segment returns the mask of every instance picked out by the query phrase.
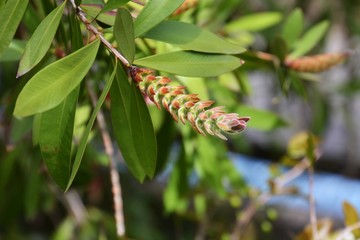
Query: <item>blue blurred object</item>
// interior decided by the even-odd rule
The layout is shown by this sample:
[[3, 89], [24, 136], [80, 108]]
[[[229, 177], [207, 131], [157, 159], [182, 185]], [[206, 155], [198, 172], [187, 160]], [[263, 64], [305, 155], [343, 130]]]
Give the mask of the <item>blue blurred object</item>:
[[[342, 225], [343, 221], [342, 202], [347, 201], [360, 211], [360, 180], [351, 179], [337, 174], [329, 173], [320, 173], [316, 172], [314, 178], [314, 196], [316, 204], [317, 218], [331, 218], [337, 226]], [[306, 171], [290, 182], [285, 186], [297, 186], [300, 195], [276, 196], [269, 201], [267, 206], [276, 207], [279, 211], [280, 218], [291, 220], [288, 224], [292, 224], [297, 228], [309, 222], [309, 206], [307, 197], [309, 192], [309, 179]], [[268, 191], [269, 189], [267, 182], [270, 178], [269, 167], [270, 162], [262, 159], [257, 159], [242, 155], [231, 153], [230, 156], [236, 167], [241, 173], [246, 181], [250, 186], [255, 187], [264, 191]], [[282, 169], [286, 171], [287, 167]]]

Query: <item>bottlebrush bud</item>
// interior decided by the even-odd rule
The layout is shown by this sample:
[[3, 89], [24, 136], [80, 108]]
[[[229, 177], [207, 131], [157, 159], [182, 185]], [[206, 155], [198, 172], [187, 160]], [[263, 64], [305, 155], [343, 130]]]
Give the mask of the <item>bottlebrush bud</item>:
[[183, 4], [177, 9], [176, 8], [175, 12], [171, 15], [176, 16], [181, 14], [189, 9], [193, 8], [194, 7], [198, 4], [198, 0], [185, 0]]
[[222, 109], [225, 107], [216, 107], [210, 108], [214, 103], [214, 101], [207, 100], [205, 101], [201, 101], [196, 94], [185, 94], [185, 86], [168, 86], [167, 84], [171, 82], [169, 78], [161, 76], [155, 76], [154, 72], [148, 69], [132, 66], [130, 70], [132, 78], [137, 84], [141, 92], [154, 102], [160, 110], [160, 104], [169, 112], [176, 122], [180, 119], [183, 124], [187, 120], [195, 130], [201, 134], [206, 135], [206, 133], [213, 135], [225, 140], [228, 139], [220, 132], [232, 133], [236, 134], [242, 131], [246, 128], [246, 122], [251, 119], [248, 117], [239, 117], [239, 115], [235, 113], [227, 113]]
[[290, 69], [300, 72], [309, 72], [316, 73], [324, 71], [329, 69], [334, 66], [338, 64], [348, 57], [349, 53], [339, 53], [335, 54], [324, 54], [309, 56], [293, 59], [287, 59], [285, 62], [285, 66], [289, 68]]

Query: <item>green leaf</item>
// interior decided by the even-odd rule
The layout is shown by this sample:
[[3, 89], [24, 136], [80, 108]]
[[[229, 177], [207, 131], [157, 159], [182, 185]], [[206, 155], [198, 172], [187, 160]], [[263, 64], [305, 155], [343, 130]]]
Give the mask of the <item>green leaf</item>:
[[79, 92], [79, 87], [77, 87], [67, 98], [58, 106], [37, 116], [40, 122], [39, 137], [39, 143], [42, 156], [50, 174], [54, 181], [64, 190], [70, 177], [70, 171], [72, 162], [71, 159], [71, 151], [73, 130], [76, 104]]
[[64, 2], [52, 11], [40, 24], [37, 28], [34, 33], [31, 37], [27, 45], [23, 56], [20, 61], [18, 70], [17, 77], [21, 76], [31, 70], [34, 66], [38, 64], [45, 55], [49, 48], [52, 42], [55, 35], [63, 13], [66, 2], [65, 0]]
[[275, 24], [279, 23], [282, 19], [282, 14], [277, 12], [264, 12], [260, 13], [257, 13], [244, 16], [237, 20], [235, 20], [231, 22], [225, 26], [225, 31], [229, 33], [233, 33], [243, 31], [254, 31], [252, 32], [260, 31], [275, 25]]
[[304, 35], [296, 44], [294, 50], [290, 55], [291, 58], [296, 58], [306, 54], [307, 53], [323, 38], [329, 26], [329, 22], [327, 21], [321, 21], [323, 22], [317, 24], [307, 31]]
[[102, 6], [97, 4], [82, 4], [81, 7], [87, 15], [97, 20], [110, 26], [113, 26], [114, 24], [115, 18], [116, 16], [114, 12], [110, 12], [100, 13], [102, 9]]
[[280, 62], [284, 62], [285, 59], [288, 53], [287, 43], [286, 42], [282, 37], [278, 36], [276, 36], [272, 42], [271, 45], [271, 50], [274, 55], [277, 56], [280, 61]]
[[[345, 223], [346, 226], [350, 226], [359, 222], [360, 220], [359, 215], [356, 209], [353, 205], [346, 201], [344, 202], [343, 203], [343, 208]], [[360, 229], [357, 229], [352, 231], [356, 239], [360, 238]]]
[[158, 70], [180, 75], [198, 77], [205, 77], [216, 76], [226, 72], [229, 72], [241, 66], [242, 62], [240, 59], [233, 56], [225, 55], [206, 54], [202, 53], [188, 52], [178, 51], [180, 52], [173, 52], [164, 54], [156, 55], [151, 56], [135, 60], [134, 64], [147, 67]]
[[17, 99], [14, 112], [14, 115], [21, 117], [43, 112], [56, 106], [62, 102], [65, 98], [82, 80], [88, 72], [94, 61], [99, 47], [100, 41], [96, 39], [94, 42], [59, 60], [47, 66], [32, 77], [20, 93]]
[[114, 36], [119, 48], [121, 52], [127, 60], [131, 63], [134, 61], [135, 51], [134, 31], [133, 20], [131, 14], [127, 9], [123, 8], [119, 8], [117, 12], [117, 13], [114, 25]]
[[287, 124], [284, 120], [277, 115], [271, 112], [265, 110], [257, 109], [249, 106], [243, 105], [241, 105], [237, 107], [235, 111], [242, 115], [251, 117], [251, 121], [248, 122], [248, 127], [263, 131], [268, 131], [273, 130], [280, 127], [286, 126]]
[[131, 131], [134, 145], [138, 155], [140, 161], [145, 172], [149, 178], [153, 178], [155, 171], [156, 167], [157, 155], [157, 147], [156, 138], [150, 115], [142, 94], [140, 92], [137, 88], [135, 84], [132, 84], [132, 88], [133, 92], [130, 99], [130, 109]]
[[99, 112], [101, 107], [105, 100], [111, 87], [116, 74], [117, 68], [115, 67], [109, 79], [106, 83], [104, 88], [96, 104], [85, 129], [80, 139], [78, 148], [72, 168], [69, 180], [68, 181], [67, 186], [65, 191], [67, 191], [70, 187], [72, 183], [75, 178], [80, 166], [86, 147], [89, 136], [98, 113]]
[[0, 9], [0, 21], [1, 25], [0, 32], [0, 57], [2, 54], [9, 45], [14, 36], [18, 26], [22, 18], [27, 6], [29, 1], [27, 0], [8, 0], [5, 5], [2, 5]]
[[301, 9], [299, 8], [295, 8], [287, 18], [283, 26], [282, 31], [282, 36], [287, 43], [290, 49], [291, 48], [292, 48], [297, 39], [299, 38], [303, 30], [303, 13]]
[[106, 4], [101, 10], [99, 13], [100, 14], [101, 14], [105, 12], [110, 11], [114, 9], [116, 9], [124, 5], [128, 2], [130, 1], [128, 0], [108, 0]]
[[0, 57], [0, 62], [4, 62], [19, 61], [22, 56], [23, 53], [26, 45], [26, 41], [21, 40], [13, 39], [8, 47], [3, 53]]
[[190, 50], [202, 52], [213, 53], [236, 54], [244, 52], [245, 50], [244, 48], [236, 44], [229, 42], [222, 38], [216, 35], [211, 32], [191, 24], [183, 22], [175, 21], [164, 21], [153, 28], [149, 31], [143, 35], [143, 37], [157, 40], [176, 45], [185, 50]]
[[145, 6], [138, 16], [135, 20], [134, 24], [135, 28], [135, 38], [140, 36], [158, 24], [167, 17], [175, 11], [185, 0], [150, 0]]
[[142, 96], [134, 84], [130, 85], [127, 76], [121, 67], [119, 67], [115, 81], [111, 89], [111, 115], [115, 137], [125, 161], [129, 169], [136, 178], [141, 182], [143, 182], [146, 176], [153, 177], [156, 165], [156, 140], [152, 124], [148, 110]]
[[[76, 105], [79, 93], [80, 86], [78, 86], [70, 93], [60, 105], [43, 113], [37, 114], [35, 118], [33, 132], [34, 140], [38, 139], [42, 156], [51, 176], [58, 185], [64, 190], [69, 179], [72, 165], [72, 143], [74, 128]], [[71, 27], [70, 26], [71, 35], [71, 46], [73, 51], [80, 49], [83, 45], [82, 36], [78, 20], [76, 22], [76, 17], [73, 13], [70, 17]]]

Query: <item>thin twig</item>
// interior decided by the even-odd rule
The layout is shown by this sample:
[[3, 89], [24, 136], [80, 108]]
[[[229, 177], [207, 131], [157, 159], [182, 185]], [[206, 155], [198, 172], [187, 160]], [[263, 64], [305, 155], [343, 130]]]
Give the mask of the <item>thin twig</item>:
[[264, 205], [271, 199], [272, 195], [269, 193], [264, 192], [256, 198], [254, 201], [251, 201], [240, 217], [236, 220], [236, 225], [231, 235], [231, 240], [238, 240], [241, 238], [242, 232], [241, 232], [247, 225], [255, 214], [259, 206], [263, 206]]
[[[121, 191], [120, 176], [116, 168], [116, 160], [114, 157], [114, 151], [110, 135], [107, 129], [106, 123], [103, 112], [100, 109], [97, 115], [97, 122], [103, 141], [105, 149], [105, 153], [110, 161], [109, 165], [113, 196], [115, 216], [117, 233], [118, 236], [121, 237], [125, 236], [125, 228], [123, 206], [122, 194]], [[94, 107], [96, 105], [97, 97], [89, 81], [86, 84], [89, 95]]]
[[131, 64], [129, 62], [123, 55], [112, 46], [110, 42], [108, 42], [98, 30], [98, 29], [91, 24], [87, 19], [84, 12], [80, 6], [76, 6], [76, 5], [74, 2], [74, 0], [70, 0], [70, 1], [75, 9], [76, 9], [76, 12], [79, 18], [90, 32], [91, 32], [98, 37], [101, 41], [115, 57], [121, 61], [126, 67], [130, 67]]
[[302, 160], [291, 169], [285, 173], [275, 179], [274, 181], [276, 184], [277, 188], [281, 188], [289, 182], [291, 181], [297, 177], [301, 174], [310, 166], [310, 162], [309, 161], [307, 158], [303, 158]]

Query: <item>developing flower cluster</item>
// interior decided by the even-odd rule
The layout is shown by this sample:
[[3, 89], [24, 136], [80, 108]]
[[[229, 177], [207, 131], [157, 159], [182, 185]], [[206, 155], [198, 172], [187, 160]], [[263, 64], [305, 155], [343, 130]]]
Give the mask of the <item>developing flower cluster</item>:
[[149, 69], [132, 66], [130, 69], [132, 78], [137, 84], [141, 92], [152, 100], [160, 110], [161, 104], [172, 116], [177, 123], [179, 119], [184, 125], [186, 120], [191, 124], [191, 126], [201, 134], [206, 135], [206, 131], [209, 135], [214, 135], [222, 139], [227, 140], [227, 138], [221, 133], [223, 132], [235, 134], [243, 131], [246, 127], [246, 122], [251, 119], [248, 117], [239, 117], [239, 115], [235, 113], [227, 113], [222, 109], [225, 107], [216, 107], [210, 108], [214, 102], [212, 101], [201, 101], [196, 94], [185, 94], [185, 86], [171, 86], [167, 85], [172, 81], [168, 78], [163, 76], [156, 76], [153, 71]]
[[343, 61], [345, 59], [349, 56], [349, 53], [344, 52], [346, 53], [334, 53], [322, 54], [310, 56], [302, 57], [294, 59], [287, 59], [285, 62], [285, 66], [293, 70], [300, 72], [309, 72], [316, 73], [321, 72], [327, 70]]

